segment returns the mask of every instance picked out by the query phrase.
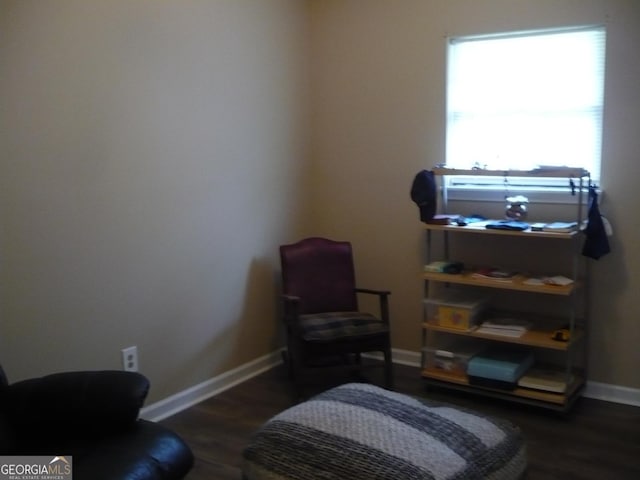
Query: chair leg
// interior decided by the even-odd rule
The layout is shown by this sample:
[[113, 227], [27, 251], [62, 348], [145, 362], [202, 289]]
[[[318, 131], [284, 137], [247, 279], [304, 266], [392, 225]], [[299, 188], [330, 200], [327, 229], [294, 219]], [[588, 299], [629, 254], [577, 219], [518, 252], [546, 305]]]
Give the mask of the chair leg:
[[282, 350], [281, 354], [282, 356], [283, 362], [287, 371], [287, 375], [290, 381], [293, 381], [293, 376], [294, 378], [292, 363], [291, 357], [288, 350]]
[[300, 351], [300, 346], [294, 342], [289, 342], [289, 344], [286, 352], [288, 376], [292, 385], [295, 402], [300, 402], [303, 398], [303, 391], [302, 382], [304, 381], [302, 363], [302, 355]]
[[385, 364], [384, 368], [385, 372], [385, 378], [386, 388], [392, 391], [394, 387], [393, 374], [393, 365], [392, 360], [391, 349], [392, 348], [388, 347], [383, 351]]

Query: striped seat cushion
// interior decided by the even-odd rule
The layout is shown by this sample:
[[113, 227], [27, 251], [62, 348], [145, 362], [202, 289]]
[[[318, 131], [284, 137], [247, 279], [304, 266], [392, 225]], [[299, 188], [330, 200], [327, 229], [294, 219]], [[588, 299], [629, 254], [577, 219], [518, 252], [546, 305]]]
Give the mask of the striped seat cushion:
[[374, 316], [370, 314], [359, 312], [328, 312], [326, 313], [320, 313], [304, 315], [300, 315], [300, 326], [302, 333], [302, 338], [306, 341], [325, 341], [367, 335], [384, 333], [388, 331], [388, 326]]
[[242, 469], [245, 480], [365, 480], [516, 479], [522, 476], [526, 468], [526, 450], [520, 430], [509, 422], [445, 404], [432, 403], [382, 389], [372, 385], [353, 383], [335, 388], [297, 405], [272, 418], [257, 431], [244, 451]]

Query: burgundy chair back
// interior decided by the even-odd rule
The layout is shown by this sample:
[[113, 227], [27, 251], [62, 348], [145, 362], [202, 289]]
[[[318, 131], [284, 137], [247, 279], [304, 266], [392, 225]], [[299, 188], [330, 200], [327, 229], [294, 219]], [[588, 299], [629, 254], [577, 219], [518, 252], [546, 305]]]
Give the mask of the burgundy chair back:
[[358, 307], [355, 289], [355, 276], [351, 244], [345, 241], [335, 241], [323, 238], [315, 237], [305, 239], [293, 244], [280, 246], [280, 250], [282, 274], [282, 286], [284, 294], [300, 297], [299, 314], [307, 314], [325, 312], [348, 311], [357, 311]]

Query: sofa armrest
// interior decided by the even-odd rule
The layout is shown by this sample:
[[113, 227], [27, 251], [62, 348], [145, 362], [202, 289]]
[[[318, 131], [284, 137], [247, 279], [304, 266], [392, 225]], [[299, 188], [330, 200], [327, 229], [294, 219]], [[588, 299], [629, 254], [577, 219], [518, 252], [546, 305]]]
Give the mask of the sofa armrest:
[[6, 388], [4, 396], [4, 409], [17, 434], [21, 437], [25, 434], [25, 440], [32, 439], [35, 432], [46, 432], [57, 435], [94, 437], [103, 435], [108, 432], [116, 432], [133, 426], [149, 391], [149, 380], [139, 373], [118, 371], [85, 371], [59, 373], [17, 382]]
[[117, 434], [105, 437], [92, 444], [92, 448], [80, 454], [73, 455], [74, 480], [111, 480], [115, 479], [142, 480], [150, 479], [157, 480], [171, 480], [183, 478], [190, 470], [194, 463], [194, 456], [188, 445], [175, 433], [159, 424], [140, 419], [131, 430], [123, 434]]

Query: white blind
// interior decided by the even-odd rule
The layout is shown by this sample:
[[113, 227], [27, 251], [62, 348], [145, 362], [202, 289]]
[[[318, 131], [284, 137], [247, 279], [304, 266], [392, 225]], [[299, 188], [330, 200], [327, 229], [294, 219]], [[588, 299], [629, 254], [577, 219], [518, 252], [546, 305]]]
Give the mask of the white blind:
[[593, 178], [598, 179], [600, 174], [605, 50], [605, 28], [600, 26], [560, 30], [528, 32], [487, 36], [450, 38], [448, 52], [447, 113], [447, 167], [468, 168], [477, 167], [502, 170], [513, 169], [529, 170], [543, 165], [581, 167], [591, 172]]

